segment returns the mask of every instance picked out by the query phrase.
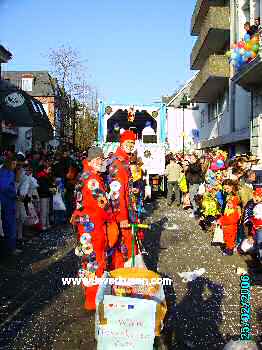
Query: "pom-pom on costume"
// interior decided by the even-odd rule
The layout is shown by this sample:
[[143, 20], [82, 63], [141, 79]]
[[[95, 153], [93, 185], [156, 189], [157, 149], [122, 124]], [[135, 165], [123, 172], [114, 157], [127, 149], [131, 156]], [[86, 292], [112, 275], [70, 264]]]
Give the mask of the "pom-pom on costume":
[[[82, 257], [82, 267], [79, 271], [79, 277], [86, 278], [93, 278], [96, 276], [101, 277], [106, 267], [106, 253], [105, 253], [107, 245], [106, 234], [106, 222], [111, 222], [112, 215], [109, 203], [108, 204], [106, 189], [102, 177], [91, 168], [86, 161], [83, 161], [83, 167], [84, 169], [79, 182], [76, 187], [76, 209], [73, 214], [71, 221], [72, 224], [77, 225], [79, 246], [75, 250], [76, 255]], [[88, 310], [95, 310], [96, 306], [95, 301], [98, 285], [85, 287], [85, 308]]]
[[[137, 223], [138, 221], [134, 199], [132, 174], [130, 168], [130, 156], [120, 146], [112, 157], [108, 166], [108, 182], [110, 189], [110, 196], [114, 217], [119, 226], [122, 221], [127, 221], [130, 223]], [[113, 268], [119, 268], [124, 266], [124, 262], [131, 257], [132, 249], [132, 235], [130, 229], [121, 229], [121, 234], [117, 243], [112, 251], [113, 262], [112, 264]], [[136, 135], [131, 131], [125, 131], [120, 138], [120, 142], [122, 145], [125, 141], [129, 140], [136, 141]]]

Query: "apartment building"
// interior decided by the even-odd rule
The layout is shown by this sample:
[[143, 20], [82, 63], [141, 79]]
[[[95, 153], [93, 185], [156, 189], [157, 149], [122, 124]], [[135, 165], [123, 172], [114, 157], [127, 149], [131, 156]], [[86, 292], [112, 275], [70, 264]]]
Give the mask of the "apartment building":
[[[253, 154], [261, 158], [262, 158], [262, 58], [262, 48], [261, 31], [260, 33], [260, 50], [256, 58], [238, 72], [232, 76], [232, 85], [238, 88], [240, 87], [250, 94], [251, 105], [250, 122], [250, 148]], [[240, 0], [238, 1], [234, 0], [231, 4], [235, 6], [235, 10], [232, 16], [232, 31], [234, 34], [235, 41], [237, 41], [242, 37], [244, 32], [243, 25], [247, 20], [252, 24], [256, 17], [261, 17], [262, 13], [262, 0]]]
[[191, 35], [196, 36], [196, 41], [192, 50], [190, 61], [191, 69], [199, 72], [192, 84], [190, 92], [191, 102], [200, 103], [200, 110], [196, 124], [199, 129], [200, 141], [196, 148], [201, 149], [220, 147], [228, 151], [231, 156], [237, 153], [241, 153], [249, 151], [250, 147], [250, 137], [249, 124], [251, 112], [251, 100], [250, 93], [243, 89], [242, 87], [232, 83], [231, 79], [234, 74], [232, 67], [229, 64], [228, 59], [225, 55], [231, 44], [235, 41], [233, 23], [232, 19], [235, 15], [236, 9], [232, 3], [232, 0], [197, 0], [192, 17], [191, 24]]
[[197, 104], [192, 102], [188, 104], [184, 110], [181, 104], [184, 97], [190, 97], [190, 90], [193, 83], [197, 76], [193, 76], [190, 80], [185, 83], [182, 87], [171, 96], [162, 98], [166, 104], [168, 113], [167, 114], [167, 138], [169, 145], [171, 151], [181, 151], [183, 148], [183, 135], [184, 137], [184, 141], [185, 151], [189, 152], [196, 148], [196, 146], [199, 142], [200, 136], [199, 132], [200, 130], [197, 124], [200, 119], [200, 111], [203, 106], [202, 104]]

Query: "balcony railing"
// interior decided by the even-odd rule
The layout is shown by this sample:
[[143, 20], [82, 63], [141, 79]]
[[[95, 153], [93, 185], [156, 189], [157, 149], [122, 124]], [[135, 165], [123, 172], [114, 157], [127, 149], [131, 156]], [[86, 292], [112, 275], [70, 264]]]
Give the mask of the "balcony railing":
[[201, 69], [202, 65], [210, 54], [217, 53], [222, 53], [227, 42], [229, 43], [230, 33], [230, 12], [229, 8], [225, 7], [210, 7], [208, 12], [206, 16], [201, 29], [200, 34], [192, 50], [191, 57], [191, 69]]
[[207, 60], [201, 71], [199, 73], [196, 78], [192, 83], [191, 90], [191, 100], [194, 102], [199, 102], [210, 103], [216, 100], [216, 99], [224, 90], [228, 80], [230, 76], [230, 66], [228, 62], [228, 58], [224, 55], [211, 55]]
[[191, 35], [199, 35], [202, 23], [203, 20], [207, 12], [208, 12], [209, 6], [224, 6], [224, 0], [197, 0], [196, 3], [192, 17], [191, 22]]

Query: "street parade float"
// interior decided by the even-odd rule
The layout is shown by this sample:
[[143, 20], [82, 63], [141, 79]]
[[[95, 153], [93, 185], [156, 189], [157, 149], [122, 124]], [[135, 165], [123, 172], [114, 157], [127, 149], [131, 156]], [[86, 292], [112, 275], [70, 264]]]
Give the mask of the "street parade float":
[[150, 198], [150, 193], [165, 189], [164, 188], [165, 154], [167, 146], [166, 142], [167, 132], [166, 128], [167, 110], [166, 105], [162, 103], [154, 105], [133, 105], [135, 106], [107, 104], [101, 100], [99, 107], [98, 141], [104, 152], [106, 157], [114, 153], [119, 145], [119, 138], [121, 133], [125, 130], [132, 130], [137, 134], [138, 138], [136, 144], [137, 156], [140, 157], [143, 163], [143, 169], [146, 173], [147, 185], [146, 192]]

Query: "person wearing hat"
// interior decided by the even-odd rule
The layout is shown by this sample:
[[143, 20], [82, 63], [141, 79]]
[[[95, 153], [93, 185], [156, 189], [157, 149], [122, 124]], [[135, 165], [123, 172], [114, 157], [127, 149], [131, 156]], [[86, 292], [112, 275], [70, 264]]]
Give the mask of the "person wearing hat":
[[[76, 255], [82, 256], [82, 269], [79, 270], [79, 277], [90, 278], [101, 277], [106, 269], [106, 260], [105, 251], [107, 246], [106, 239], [106, 223], [111, 221], [111, 209], [107, 197], [106, 187], [101, 174], [103, 168], [104, 156], [102, 149], [99, 147], [91, 147], [88, 152], [88, 157], [83, 162], [83, 172], [76, 187], [76, 208], [71, 219], [71, 223], [77, 227], [79, 245], [76, 249]], [[98, 285], [89, 285], [85, 287], [85, 310], [95, 310], [96, 306], [95, 301]]]
[[113, 210], [113, 214], [116, 221], [119, 226], [121, 233], [115, 247], [113, 259], [113, 264], [114, 268], [119, 268], [124, 266], [124, 262], [130, 258], [132, 253], [132, 237], [131, 230], [127, 227], [131, 223], [136, 223], [138, 219], [133, 199], [133, 188], [132, 177], [130, 167], [130, 158], [135, 149], [136, 134], [128, 129], [120, 136], [120, 145], [111, 159], [108, 168], [108, 182], [110, 189], [110, 197]]

